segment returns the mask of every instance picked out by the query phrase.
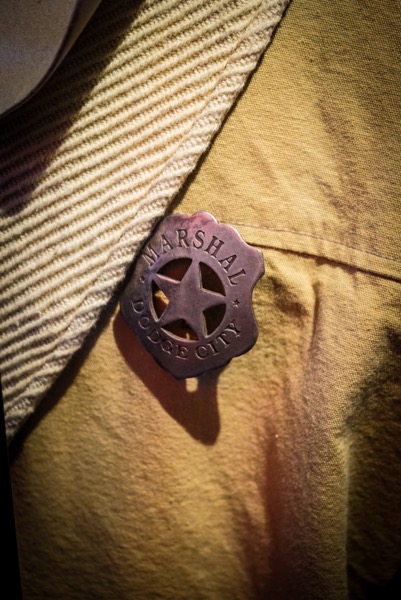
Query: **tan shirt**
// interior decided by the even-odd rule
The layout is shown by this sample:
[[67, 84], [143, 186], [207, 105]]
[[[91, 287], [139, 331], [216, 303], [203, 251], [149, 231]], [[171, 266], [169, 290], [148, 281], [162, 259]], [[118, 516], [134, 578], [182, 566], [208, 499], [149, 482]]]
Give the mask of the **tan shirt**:
[[263, 249], [266, 273], [254, 292], [254, 306], [261, 336], [255, 348], [220, 371], [180, 383], [158, 367], [125, 323], [117, 307], [48, 397], [16, 452], [12, 472], [25, 599], [102, 599], [309, 599], [369, 598], [390, 583], [401, 563], [400, 406], [401, 296], [400, 181], [399, 171], [401, 131], [399, 39], [401, 11], [394, 2], [321, 3], [316, 0], [294, 0], [270, 49], [197, 172], [172, 207], [183, 214], [205, 209], [238, 229], [246, 241]]

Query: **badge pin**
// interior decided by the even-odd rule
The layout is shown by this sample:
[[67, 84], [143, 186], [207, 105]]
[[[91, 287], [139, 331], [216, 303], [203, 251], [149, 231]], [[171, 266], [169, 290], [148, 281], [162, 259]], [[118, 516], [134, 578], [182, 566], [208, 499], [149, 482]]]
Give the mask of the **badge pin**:
[[175, 214], [164, 219], [139, 253], [133, 275], [122, 297], [121, 308], [124, 317], [136, 333], [140, 341], [162, 367], [179, 379], [195, 377], [211, 369], [223, 367], [233, 358], [250, 350], [257, 340], [258, 332], [252, 306], [252, 290], [265, 271], [261, 252], [245, 243], [237, 231], [231, 226], [218, 223], [210, 213], [198, 212], [191, 216]]

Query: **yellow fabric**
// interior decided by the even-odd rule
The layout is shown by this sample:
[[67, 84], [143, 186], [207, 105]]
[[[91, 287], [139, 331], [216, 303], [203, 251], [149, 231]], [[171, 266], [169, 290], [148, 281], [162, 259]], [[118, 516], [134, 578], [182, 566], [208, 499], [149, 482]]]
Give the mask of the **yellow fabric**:
[[321, 3], [316, 0], [294, 0], [270, 49], [196, 175], [177, 200], [173, 210], [186, 213], [207, 209], [218, 219], [236, 226], [247, 241], [262, 247], [267, 272], [254, 292], [254, 305], [261, 336], [255, 347], [220, 372], [210, 372], [197, 381], [178, 382], [159, 368], [137, 341], [117, 309], [84, 357], [80, 357], [49, 396], [40, 415], [17, 449], [12, 471], [25, 599], [246, 599], [255, 598], [329, 600], [383, 596], [401, 563], [401, 492], [399, 438], [401, 425], [400, 220], [400, 74], [396, 35], [400, 30], [401, 10], [392, 2]]

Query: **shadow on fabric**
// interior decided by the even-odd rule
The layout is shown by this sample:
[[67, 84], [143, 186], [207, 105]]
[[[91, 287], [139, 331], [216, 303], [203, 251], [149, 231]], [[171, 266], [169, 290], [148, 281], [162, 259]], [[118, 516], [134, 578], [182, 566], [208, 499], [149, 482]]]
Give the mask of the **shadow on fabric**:
[[220, 430], [220, 421], [217, 400], [218, 377], [223, 369], [217, 369], [206, 373], [196, 379], [179, 381], [160, 367], [149, 353], [143, 348], [119, 311], [114, 321], [113, 325], [116, 344], [129, 367], [144, 383], [166, 412], [182, 426], [193, 438], [206, 445], [213, 445], [217, 440]]

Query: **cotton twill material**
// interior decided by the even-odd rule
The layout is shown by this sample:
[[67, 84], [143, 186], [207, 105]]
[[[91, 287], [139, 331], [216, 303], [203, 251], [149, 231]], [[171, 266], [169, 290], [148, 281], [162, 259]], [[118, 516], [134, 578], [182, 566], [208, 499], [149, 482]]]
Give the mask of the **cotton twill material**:
[[27, 598], [80, 598], [248, 599], [253, 598], [335, 600], [397, 597], [394, 580], [401, 563], [401, 490], [399, 441], [401, 401], [400, 253], [399, 249], [400, 69], [397, 54], [400, 14], [393, 3], [348, 2], [342, 6], [312, 1], [292, 3], [272, 45], [195, 176], [177, 200], [173, 210], [189, 214], [201, 208], [236, 226], [246, 240], [262, 248], [267, 272], [254, 292], [254, 305], [261, 336], [255, 347], [221, 372], [207, 374], [196, 383], [177, 382], [157, 366], [116, 311], [90, 350], [49, 396], [12, 466], [23, 577]]
[[131, 264], [134, 254], [204, 152], [267, 44], [287, 5], [284, 0], [210, 0], [200, 3], [194, 0], [148, 0], [141, 2], [104, 0], [73, 50], [49, 82], [33, 99], [1, 122], [0, 157], [1, 221], [0, 360], [7, 433], [9, 440], [33, 412], [46, 391], [83, 342]]

